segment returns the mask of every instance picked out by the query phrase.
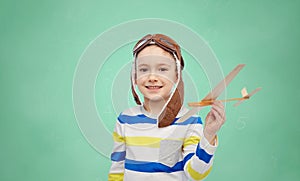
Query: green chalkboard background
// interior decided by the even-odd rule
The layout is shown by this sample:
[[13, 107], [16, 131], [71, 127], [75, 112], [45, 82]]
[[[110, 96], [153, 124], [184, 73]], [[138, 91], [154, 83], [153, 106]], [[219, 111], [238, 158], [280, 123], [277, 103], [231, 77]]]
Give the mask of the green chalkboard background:
[[[203, 38], [214, 53], [225, 75], [237, 64], [242, 63], [248, 64], [229, 87], [227, 91], [227, 97], [237, 97], [242, 86], [247, 86], [249, 90], [261, 86], [263, 89], [249, 101], [236, 108], [230, 103], [226, 105], [227, 122], [219, 134], [219, 147], [217, 151], [213, 170], [206, 180], [213, 181], [225, 180], [262, 181], [299, 180], [300, 154], [299, 87], [299, 79], [300, 1], [258, 0], [247, 1], [229, 0], [153, 0], [149, 1], [141, 0], [105, 0], [82, 1], [60, 0], [33, 0], [17, 1], [1, 0], [0, 5], [0, 111], [0, 144], [0, 181], [20, 180], [33, 181], [37, 180], [48, 181], [80, 181], [84, 180], [105, 181], [110, 165], [110, 161], [107, 155], [99, 153], [87, 140], [78, 125], [73, 106], [72, 87], [77, 65], [87, 46], [102, 33], [119, 24], [137, 19], [152, 18], [167, 20], [184, 25]], [[95, 86], [95, 99], [98, 110], [108, 131], [111, 132], [118, 112], [113, 108], [111, 94], [115, 90], [122, 92], [122, 88], [113, 87], [114, 75], [123, 71], [128, 72], [128, 78], [124, 79], [129, 86], [129, 73], [126, 67], [130, 61], [133, 42], [126, 42], [127, 44], [113, 52], [99, 72]], [[205, 95], [209, 87], [204, 73], [194, 65], [194, 57], [184, 50], [186, 65], [185, 74], [190, 76], [199, 87], [197, 90], [200, 97]], [[134, 105], [128, 92], [129, 105]], [[205, 116], [206, 108], [200, 115]]]

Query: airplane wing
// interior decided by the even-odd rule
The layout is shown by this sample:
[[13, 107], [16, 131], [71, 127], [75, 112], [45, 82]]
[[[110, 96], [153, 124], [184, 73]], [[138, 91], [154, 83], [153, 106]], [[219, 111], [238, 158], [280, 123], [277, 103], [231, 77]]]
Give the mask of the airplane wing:
[[233, 70], [218, 84], [217, 85], [208, 95], [201, 100], [202, 101], [206, 101], [215, 100], [225, 89], [229, 84], [235, 77], [239, 72], [245, 65], [246, 64], [238, 64]]
[[[216, 99], [224, 90], [235, 77], [239, 72], [245, 65], [246, 64], [241, 64], [237, 65], [221, 82], [220, 81], [217, 85], [208, 95], [201, 100], [202, 101], [211, 101]], [[195, 114], [199, 111], [200, 111], [202, 107], [195, 107], [190, 110], [178, 120], [176, 122], [178, 123], [183, 122], [191, 116]]]

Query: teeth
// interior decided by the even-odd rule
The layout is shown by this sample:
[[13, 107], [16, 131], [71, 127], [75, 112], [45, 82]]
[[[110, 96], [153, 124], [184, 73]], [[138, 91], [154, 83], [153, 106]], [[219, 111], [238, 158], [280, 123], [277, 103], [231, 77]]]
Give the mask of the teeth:
[[160, 86], [147, 86], [147, 88], [152, 89], [157, 89], [162, 87]]

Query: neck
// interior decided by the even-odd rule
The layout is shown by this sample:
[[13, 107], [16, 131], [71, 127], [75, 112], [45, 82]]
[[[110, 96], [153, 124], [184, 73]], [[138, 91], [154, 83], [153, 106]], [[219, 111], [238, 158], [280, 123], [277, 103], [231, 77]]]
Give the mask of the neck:
[[163, 108], [166, 102], [165, 100], [160, 100], [152, 101], [150, 100], [145, 98], [144, 103], [144, 107], [147, 112], [151, 114], [150, 115], [157, 117], [159, 115]]

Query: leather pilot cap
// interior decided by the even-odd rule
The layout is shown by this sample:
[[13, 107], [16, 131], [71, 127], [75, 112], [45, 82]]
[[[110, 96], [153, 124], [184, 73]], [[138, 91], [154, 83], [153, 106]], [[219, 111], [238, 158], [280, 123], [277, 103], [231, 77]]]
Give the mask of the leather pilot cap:
[[138, 105], [142, 105], [142, 104], [135, 90], [135, 78], [136, 80], [135, 69], [136, 59], [139, 52], [146, 47], [152, 45], [156, 45], [159, 47], [172, 54], [176, 63], [177, 67], [177, 82], [174, 90], [171, 94], [166, 104], [161, 112], [158, 117], [158, 127], [162, 128], [171, 125], [174, 121], [183, 104], [184, 92], [184, 88], [182, 79], [181, 72], [184, 66], [184, 61], [182, 57], [180, 47], [174, 40], [167, 36], [162, 34], [148, 34], [139, 40], [136, 44], [133, 49], [134, 61], [134, 65], [132, 68], [132, 76], [131, 80], [132, 86], [132, 93], [135, 101]]

